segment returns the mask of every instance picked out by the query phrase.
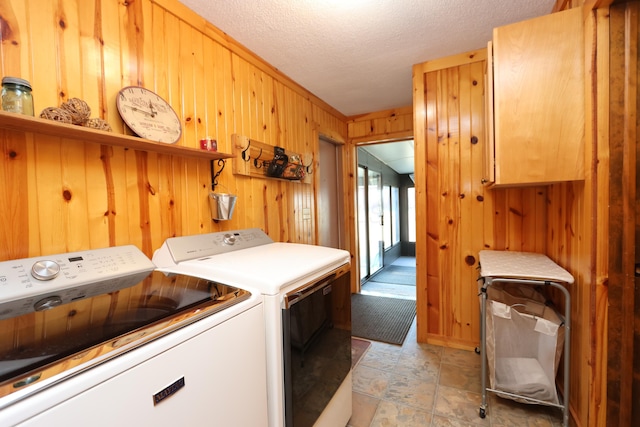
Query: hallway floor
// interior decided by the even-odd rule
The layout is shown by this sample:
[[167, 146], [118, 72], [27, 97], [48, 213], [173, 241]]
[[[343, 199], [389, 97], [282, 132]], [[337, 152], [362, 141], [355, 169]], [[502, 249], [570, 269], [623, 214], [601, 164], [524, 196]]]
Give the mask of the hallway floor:
[[[416, 287], [414, 286], [384, 283], [371, 280], [364, 283], [362, 286], [360, 293], [364, 295], [379, 296], [413, 300], [416, 300]], [[389, 265], [404, 267], [415, 267], [415, 257], [411, 257], [401, 256]]]
[[416, 342], [416, 326], [415, 319], [403, 346], [374, 342], [358, 363], [353, 372], [353, 414], [348, 426], [353, 427], [516, 427], [562, 427], [562, 411], [557, 408], [535, 405], [520, 404], [488, 393], [487, 418], [479, 418], [478, 412], [481, 401], [480, 366], [480, 356], [471, 351], [457, 350]]

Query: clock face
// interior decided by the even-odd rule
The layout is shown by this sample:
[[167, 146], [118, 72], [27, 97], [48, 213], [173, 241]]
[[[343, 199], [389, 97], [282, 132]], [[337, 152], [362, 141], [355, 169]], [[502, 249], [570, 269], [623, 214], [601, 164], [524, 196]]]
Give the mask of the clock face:
[[117, 98], [117, 108], [123, 120], [138, 136], [154, 141], [168, 143], [173, 143], [177, 142], [181, 135], [181, 124], [178, 116], [171, 106], [162, 98], [154, 92], [142, 87], [134, 86], [130, 86], [121, 89]]

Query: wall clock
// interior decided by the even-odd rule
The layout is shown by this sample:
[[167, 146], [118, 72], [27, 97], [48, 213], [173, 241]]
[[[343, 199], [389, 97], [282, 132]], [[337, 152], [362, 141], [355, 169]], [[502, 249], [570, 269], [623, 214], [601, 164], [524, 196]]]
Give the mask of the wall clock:
[[117, 99], [117, 108], [122, 118], [129, 128], [139, 136], [154, 141], [173, 144], [178, 141], [181, 135], [181, 123], [179, 117], [170, 105], [161, 97], [152, 91], [142, 87], [136, 86], [129, 86], [120, 90]]

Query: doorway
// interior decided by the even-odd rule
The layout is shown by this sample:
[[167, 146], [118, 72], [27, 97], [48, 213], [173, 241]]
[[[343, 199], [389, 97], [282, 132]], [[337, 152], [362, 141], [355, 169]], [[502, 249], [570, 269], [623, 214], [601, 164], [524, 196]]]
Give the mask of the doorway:
[[357, 148], [357, 204], [360, 281], [362, 294], [415, 300], [415, 231], [415, 205], [414, 186], [412, 178], [414, 165], [413, 140], [364, 145]]
[[318, 245], [336, 248], [343, 248], [343, 226], [340, 213], [344, 212], [342, 199], [343, 189], [343, 185], [338, 172], [342, 170], [342, 165], [341, 146], [322, 136], [319, 136], [319, 152], [318, 175], [319, 179], [317, 203], [317, 212], [323, 212], [317, 215], [318, 233]]

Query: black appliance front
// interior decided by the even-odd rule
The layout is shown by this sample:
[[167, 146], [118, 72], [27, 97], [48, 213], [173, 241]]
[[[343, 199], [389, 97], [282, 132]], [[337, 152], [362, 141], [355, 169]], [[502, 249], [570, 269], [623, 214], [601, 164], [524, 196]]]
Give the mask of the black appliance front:
[[285, 420], [288, 427], [302, 427], [313, 426], [351, 370], [351, 325], [350, 272], [347, 271], [341, 275], [334, 273], [328, 276], [286, 295], [282, 312], [283, 316], [285, 392]]

